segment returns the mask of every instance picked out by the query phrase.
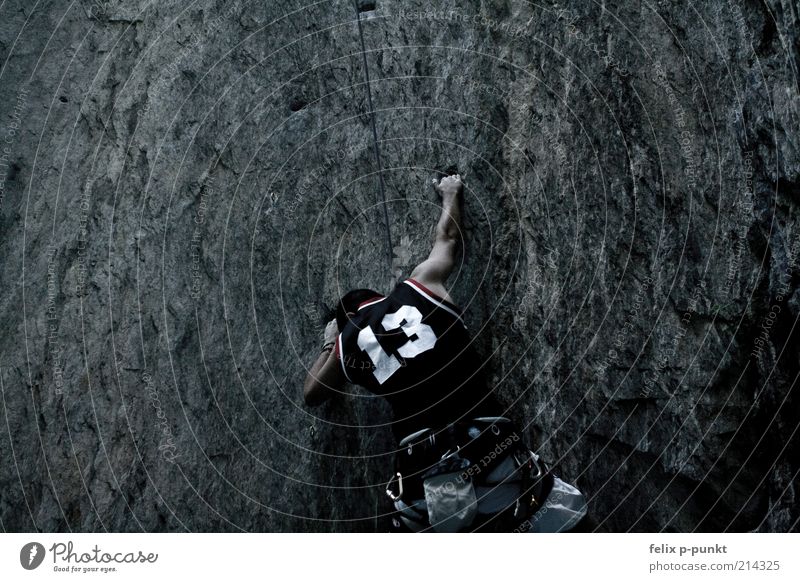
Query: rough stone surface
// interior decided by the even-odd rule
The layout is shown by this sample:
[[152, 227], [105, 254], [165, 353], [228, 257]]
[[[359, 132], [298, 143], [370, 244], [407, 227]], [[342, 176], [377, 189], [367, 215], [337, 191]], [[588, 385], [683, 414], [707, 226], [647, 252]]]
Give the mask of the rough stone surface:
[[[323, 306], [351, 287], [391, 288], [358, 26], [352, 2], [79, 0], [75, 3], [10, 1], [0, 5], [0, 285], [0, 524], [5, 531], [372, 531], [384, 529], [391, 449], [387, 406], [358, 389], [316, 410], [302, 406], [301, 382], [319, 347]], [[572, 2], [379, 0], [359, 3], [398, 274], [405, 277], [426, 252], [439, 207], [426, 182], [455, 165], [468, 181], [465, 261], [451, 280], [453, 297], [464, 307], [481, 356], [490, 359], [490, 384], [545, 457], [586, 492], [601, 529], [609, 531], [784, 531], [797, 529], [800, 269], [798, 123], [800, 44], [797, 3], [786, 0], [713, 2]]]

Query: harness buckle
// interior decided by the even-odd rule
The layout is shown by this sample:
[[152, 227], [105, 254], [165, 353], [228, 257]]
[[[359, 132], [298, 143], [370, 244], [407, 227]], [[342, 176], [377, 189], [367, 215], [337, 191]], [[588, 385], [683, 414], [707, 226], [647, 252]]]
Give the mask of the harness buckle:
[[461, 451], [461, 447], [460, 445], [456, 445], [456, 450], [452, 452], [451, 453], [452, 449], [448, 449], [445, 453], [441, 455], [440, 460], [443, 460], [451, 456], [456, 455]]
[[[403, 489], [402, 476], [400, 472], [397, 472], [395, 476], [392, 477], [386, 486], [386, 492], [390, 499], [395, 502], [401, 499], [403, 495]], [[392, 483], [396, 480], [398, 484], [398, 493], [399, 494], [395, 495], [392, 489]]]

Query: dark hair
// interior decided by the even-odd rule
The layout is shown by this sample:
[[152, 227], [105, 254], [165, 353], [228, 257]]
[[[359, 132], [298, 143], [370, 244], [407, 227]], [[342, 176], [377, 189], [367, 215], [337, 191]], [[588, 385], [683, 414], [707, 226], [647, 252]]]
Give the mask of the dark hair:
[[340, 332], [343, 331], [345, 326], [349, 320], [347, 313], [352, 312], [356, 312], [360, 304], [372, 298], [381, 297], [381, 294], [371, 289], [354, 289], [343, 295], [337, 304], [336, 309], [336, 319]]

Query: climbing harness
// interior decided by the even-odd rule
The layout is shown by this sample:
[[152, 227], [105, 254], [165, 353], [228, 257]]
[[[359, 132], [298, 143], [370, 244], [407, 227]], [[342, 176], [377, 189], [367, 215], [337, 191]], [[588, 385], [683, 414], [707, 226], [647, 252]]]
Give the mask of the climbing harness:
[[524, 445], [514, 423], [505, 417], [481, 417], [464, 422], [454, 423], [440, 430], [424, 429], [403, 438], [395, 458], [395, 473], [385, 489], [398, 511], [395, 520], [407, 531], [453, 532], [480, 529], [484, 531], [496, 528], [500, 531], [512, 529], [539, 510], [547, 498], [555, 479], [538, 457]]

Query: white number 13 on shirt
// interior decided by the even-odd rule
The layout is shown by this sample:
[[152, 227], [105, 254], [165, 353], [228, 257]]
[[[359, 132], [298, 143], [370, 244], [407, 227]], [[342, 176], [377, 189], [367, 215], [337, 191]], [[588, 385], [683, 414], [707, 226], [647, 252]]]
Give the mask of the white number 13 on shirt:
[[[437, 337], [429, 325], [422, 323], [422, 315], [416, 307], [405, 305], [393, 313], [385, 315], [381, 323], [384, 329], [388, 332], [400, 327], [409, 338], [416, 334], [417, 340], [409, 340], [398, 349], [399, 355], [406, 359], [410, 359], [434, 347]], [[373, 373], [379, 384], [382, 384], [402, 366], [396, 357], [385, 352], [371, 328], [367, 326], [359, 332], [357, 340], [358, 346], [367, 353], [376, 368]]]

